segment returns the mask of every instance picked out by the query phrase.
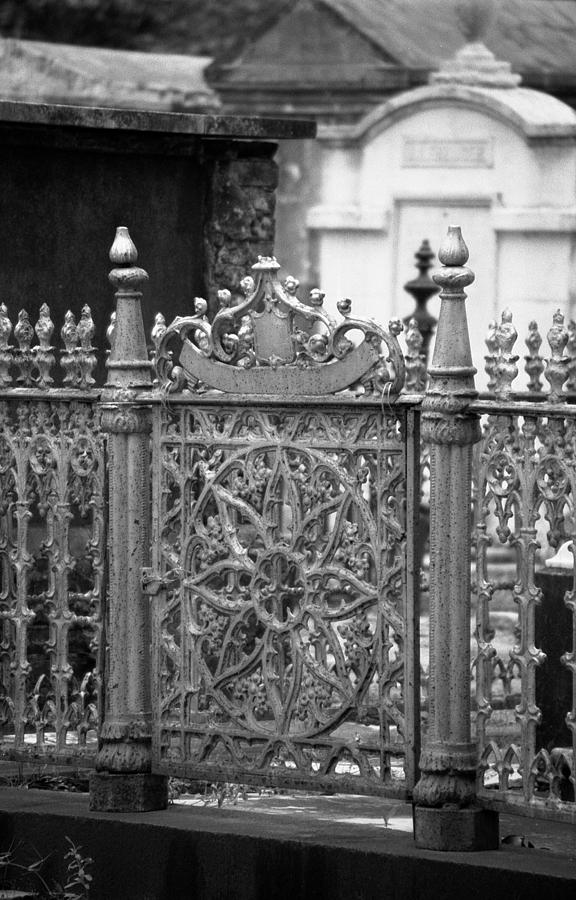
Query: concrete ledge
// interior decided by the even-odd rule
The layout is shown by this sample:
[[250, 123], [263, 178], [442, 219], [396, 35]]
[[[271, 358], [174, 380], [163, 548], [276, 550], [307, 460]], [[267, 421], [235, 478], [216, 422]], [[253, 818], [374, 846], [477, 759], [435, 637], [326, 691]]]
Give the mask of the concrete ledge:
[[[554, 900], [573, 900], [576, 889], [576, 828], [567, 837], [569, 855], [544, 851], [508, 848], [480, 853], [439, 853], [416, 849], [411, 835], [342, 820], [343, 799], [333, 822], [315, 818], [311, 809], [283, 814], [228, 808], [172, 806], [164, 812], [116, 815], [88, 811], [88, 796], [8, 788], [0, 790], [0, 849], [26, 844], [43, 856], [51, 854], [46, 874], [61, 879], [66, 834], [94, 860], [91, 900], [317, 900], [457, 900], [509, 895], [531, 900], [554, 896]], [[357, 810], [362, 804], [368, 812], [378, 808], [376, 798], [355, 798]], [[297, 801], [286, 798], [288, 806], [297, 807]], [[565, 836], [572, 826], [561, 826]], [[510, 826], [517, 830], [519, 819]]]
[[572, 207], [555, 208], [547, 207], [525, 208], [494, 208], [492, 214], [492, 223], [495, 231], [499, 232], [524, 233], [540, 233], [544, 232], [561, 233], [573, 233], [576, 229], [576, 208]]
[[476, 852], [499, 849], [499, 834], [498, 813], [478, 808], [456, 809], [416, 807], [414, 811], [414, 837], [417, 848], [437, 851]]

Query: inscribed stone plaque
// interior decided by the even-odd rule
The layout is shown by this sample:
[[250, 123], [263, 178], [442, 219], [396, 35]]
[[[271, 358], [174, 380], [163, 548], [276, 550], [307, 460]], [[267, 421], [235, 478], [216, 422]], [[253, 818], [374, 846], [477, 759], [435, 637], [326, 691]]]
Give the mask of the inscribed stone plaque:
[[426, 140], [406, 138], [403, 145], [402, 166], [409, 168], [489, 168], [493, 166], [492, 141], [482, 139], [458, 140]]

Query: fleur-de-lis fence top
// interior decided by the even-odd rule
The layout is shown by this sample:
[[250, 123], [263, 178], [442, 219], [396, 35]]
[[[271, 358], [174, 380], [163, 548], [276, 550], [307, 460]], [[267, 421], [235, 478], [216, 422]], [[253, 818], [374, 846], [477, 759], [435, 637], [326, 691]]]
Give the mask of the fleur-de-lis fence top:
[[[572, 320], [566, 327], [563, 313], [558, 309], [552, 316], [552, 324], [546, 335], [549, 349], [548, 359], [541, 355], [543, 339], [536, 321], [530, 322], [525, 340], [527, 351], [524, 357], [524, 370], [527, 376], [527, 392], [535, 399], [547, 400], [554, 403], [565, 401], [569, 395], [576, 392], [576, 324]], [[488, 390], [498, 399], [512, 399], [520, 390], [512, 385], [519, 374], [518, 364], [520, 359], [515, 347], [518, 337], [511, 311], [507, 309], [502, 312], [500, 322], [494, 321], [490, 322], [485, 342], [488, 351], [485, 357], [485, 370], [488, 376]], [[543, 377], [548, 382], [549, 388], [547, 392]]]
[[406, 325], [404, 336], [406, 346], [405, 363], [405, 391], [412, 393], [423, 393], [426, 387], [427, 369], [427, 360], [424, 349], [424, 338], [415, 318], [411, 318]]
[[[28, 311], [21, 309], [14, 327], [6, 304], [0, 303], [0, 387], [7, 388], [21, 387], [48, 390], [54, 383], [56, 352], [59, 356], [63, 387], [85, 390], [91, 388], [95, 383], [93, 375], [97, 360], [92, 342], [95, 331], [90, 306], [84, 305], [79, 322], [70, 310], [66, 312], [60, 334], [62, 346], [59, 351], [51, 344], [55, 330], [55, 325], [51, 318], [49, 306], [45, 303], [40, 308], [37, 322], [33, 327]], [[11, 343], [12, 336], [17, 343]]]
[[[290, 275], [281, 283], [278, 276], [279, 264], [274, 258], [261, 257], [252, 268], [253, 275], [243, 278], [237, 296], [226, 290], [218, 290], [219, 309], [212, 321], [208, 320], [206, 300], [195, 297], [193, 316], [177, 317], [167, 328], [162, 316], [157, 315], [152, 336], [156, 348], [155, 365], [160, 388], [167, 391], [216, 389], [224, 392], [286, 396], [331, 394], [352, 388], [358, 393], [379, 395], [400, 393], [405, 378], [404, 359], [396, 336], [403, 330], [401, 320], [392, 320], [388, 332], [374, 322], [353, 317], [351, 300], [345, 299], [336, 304], [342, 319], [338, 324], [324, 309], [324, 292], [312, 289], [306, 304], [298, 298], [299, 282]], [[178, 360], [172, 350], [175, 338], [179, 338]]]

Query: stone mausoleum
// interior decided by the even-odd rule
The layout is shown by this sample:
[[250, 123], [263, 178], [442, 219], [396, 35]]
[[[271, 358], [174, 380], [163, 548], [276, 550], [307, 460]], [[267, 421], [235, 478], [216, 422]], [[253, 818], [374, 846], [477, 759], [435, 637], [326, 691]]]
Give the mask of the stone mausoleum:
[[[450, 223], [460, 224], [471, 251], [470, 263], [477, 276], [468, 310], [474, 357], [477, 365], [484, 354], [483, 340], [489, 322], [511, 304], [519, 334], [526, 334], [529, 321], [536, 318], [546, 330], [556, 307], [572, 317], [574, 301], [574, 252], [576, 236], [576, 111], [556, 98], [522, 86], [508, 63], [499, 62], [481, 42], [469, 43], [431, 78], [429, 85], [402, 93], [374, 109], [355, 125], [323, 126], [318, 137], [322, 152], [319, 202], [308, 211], [307, 224], [312, 236], [318, 279], [334, 303], [344, 291], [357, 299], [356, 312], [382, 319], [410, 311], [402, 287], [413, 275], [413, 254], [421, 237], [437, 241]], [[433, 313], [437, 299], [429, 304]]]

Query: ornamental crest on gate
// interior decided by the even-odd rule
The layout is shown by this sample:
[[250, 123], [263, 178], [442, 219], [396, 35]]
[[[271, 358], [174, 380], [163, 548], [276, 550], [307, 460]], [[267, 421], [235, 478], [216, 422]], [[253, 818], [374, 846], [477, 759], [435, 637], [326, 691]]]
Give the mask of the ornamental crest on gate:
[[[338, 323], [323, 309], [324, 293], [317, 289], [311, 290], [308, 303], [304, 303], [297, 297], [298, 281], [289, 275], [282, 284], [278, 277], [279, 264], [274, 258], [260, 257], [252, 270], [255, 274], [242, 279], [240, 296], [233, 297], [229, 290], [218, 290], [219, 309], [211, 323], [207, 317], [207, 302], [200, 297], [194, 300], [194, 316], [177, 317], [167, 329], [160, 318], [153, 333], [156, 346], [156, 368], [161, 386], [167, 390], [215, 388], [226, 392], [260, 394], [318, 395], [336, 393], [354, 385], [369, 393], [399, 392], [404, 383], [404, 359], [396, 337], [402, 329], [401, 320], [392, 320], [388, 332], [370, 320], [357, 319], [352, 316], [351, 301], [345, 298], [336, 305], [343, 319]], [[175, 336], [180, 337], [179, 362], [175, 363], [171, 349]]]

